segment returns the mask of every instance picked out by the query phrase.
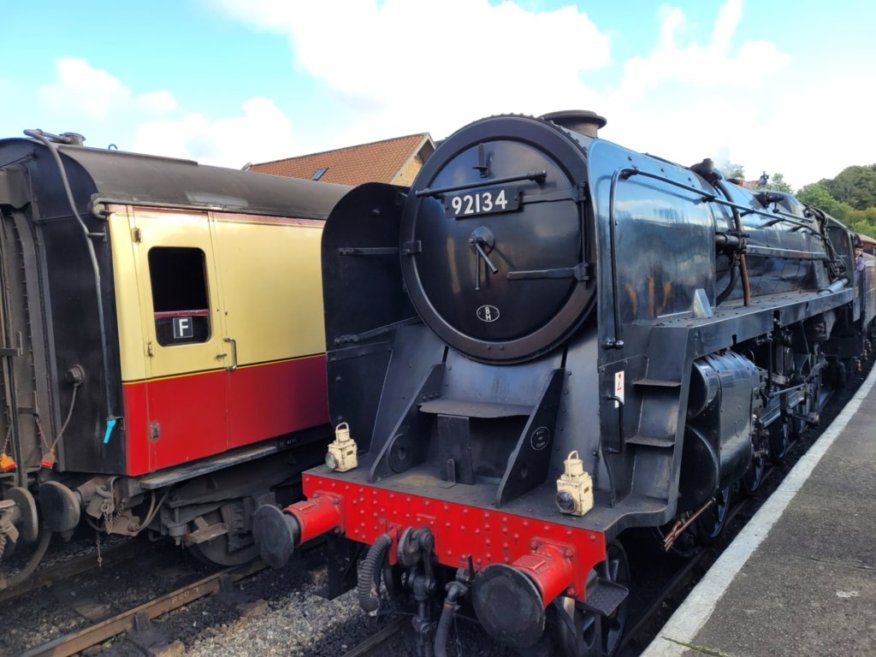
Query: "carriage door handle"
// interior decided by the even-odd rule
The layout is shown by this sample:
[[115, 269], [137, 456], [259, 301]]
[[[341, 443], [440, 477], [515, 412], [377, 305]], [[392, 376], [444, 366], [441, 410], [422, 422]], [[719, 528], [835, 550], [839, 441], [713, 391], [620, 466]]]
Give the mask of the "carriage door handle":
[[224, 342], [230, 343], [231, 347], [232, 363], [230, 367], [226, 368], [229, 371], [235, 371], [238, 367], [238, 362], [237, 343], [235, 338], [226, 337], [223, 338]]

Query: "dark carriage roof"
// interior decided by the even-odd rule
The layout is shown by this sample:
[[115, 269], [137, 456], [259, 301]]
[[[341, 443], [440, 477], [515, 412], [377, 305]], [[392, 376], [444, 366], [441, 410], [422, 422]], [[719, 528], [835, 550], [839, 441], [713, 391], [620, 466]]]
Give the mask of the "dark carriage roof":
[[[309, 218], [325, 218], [333, 206], [351, 188], [341, 185], [279, 177], [258, 173], [198, 164], [194, 161], [70, 145], [57, 145], [76, 196], [86, 192], [95, 201], [186, 208], [212, 209], [235, 212]], [[45, 145], [29, 139], [0, 139], [0, 167], [14, 162], [40, 160], [39, 166], [28, 165], [35, 188], [46, 177], [45, 184], [57, 184], [57, 168]], [[92, 189], [82, 189], [84, 184]]]

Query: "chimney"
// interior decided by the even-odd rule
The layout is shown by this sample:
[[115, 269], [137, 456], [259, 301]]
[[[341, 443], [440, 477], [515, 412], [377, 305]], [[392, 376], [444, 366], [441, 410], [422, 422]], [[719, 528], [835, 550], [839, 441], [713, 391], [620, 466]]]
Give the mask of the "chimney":
[[563, 128], [591, 137], [597, 137], [599, 129], [605, 126], [607, 122], [605, 118], [589, 110], [565, 110], [545, 114], [538, 118], [552, 122]]

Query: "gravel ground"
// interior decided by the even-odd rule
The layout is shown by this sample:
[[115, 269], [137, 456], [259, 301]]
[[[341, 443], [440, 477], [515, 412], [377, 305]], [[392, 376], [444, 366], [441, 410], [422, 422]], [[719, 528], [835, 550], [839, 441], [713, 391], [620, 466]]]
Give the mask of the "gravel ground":
[[[242, 599], [223, 600], [221, 595], [192, 604], [181, 614], [171, 615], [161, 629], [185, 646], [178, 654], [190, 657], [242, 657], [246, 656], [287, 657], [316, 657], [341, 655], [393, 620], [394, 616], [369, 617], [360, 610], [354, 589], [332, 600], [323, 598], [327, 581], [324, 551], [314, 550], [277, 571], [266, 571], [241, 583]], [[506, 651], [495, 650], [479, 628], [471, 628], [460, 622], [460, 630], [465, 634], [466, 657], [506, 656]], [[415, 641], [412, 631], [406, 629], [373, 655], [399, 656], [414, 655]], [[128, 657], [121, 652], [111, 657]]]
[[[0, 604], [0, 616], [3, 622], [4, 632], [0, 633], [0, 655], [16, 655], [26, 649], [48, 641], [112, 614], [140, 604], [161, 593], [171, 590], [208, 572], [208, 567], [181, 553], [179, 549], [168, 543], [149, 544], [144, 542], [144, 556], [138, 558], [134, 568], [130, 561], [81, 574], [43, 590], [36, 590]], [[56, 558], [44, 565], [41, 569], [48, 569], [66, 559], [89, 554], [96, 556], [95, 544], [91, 542], [88, 548], [75, 544], [68, 550], [60, 546], [65, 556]]]

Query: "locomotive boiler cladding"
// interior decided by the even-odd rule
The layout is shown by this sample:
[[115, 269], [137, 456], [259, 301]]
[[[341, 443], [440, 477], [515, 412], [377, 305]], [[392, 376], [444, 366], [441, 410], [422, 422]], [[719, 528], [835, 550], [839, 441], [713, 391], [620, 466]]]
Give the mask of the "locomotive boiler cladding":
[[[346, 423], [359, 448], [358, 467], [341, 473], [333, 460], [302, 476], [307, 502], [258, 510], [254, 530], [265, 560], [280, 565], [301, 542], [328, 531], [370, 546], [357, 576], [361, 607], [374, 613], [383, 583], [396, 602], [412, 605], [422, 653], [444, 654], [452, 614], [469, 603], [486, 630], [498, 640], [523, 650], [551, 649], [566, 655], [612, 654], [617, 649], [626, 619], [630, 574], [621, 540], [656, 540], [666, 549], [683, 553], [721, 533], [732, 491], [758, 489], [767, 459], [781, 460], [796, 434], [815, 421], [830, 388], [841, 384], [866, 352], [874, 307], [872, 262], [858, 275], [852, 261], [855, 236], [837, 221], [783, 193], [750, 191], [724, 179], [708, 160], [689, 168], [620, 147], [596, 136], [605, 119], [587, 112], [563, 112], [541, 117], [497, 116], [470, 124], [442, 142], [409, 189], [370, 184], [355, 189], [335, 206], [322, 239], [330, 411], [334, 424]], [[445, 597], [440, 615], [430, 602]]]
[[321, 232], [329, 210], [348, 187], [198, 165], [194, 162], [85, 147], [80, 136], [27, 131], [31, 138], [0, 140], [0, 364], [3, 407], [0, 424], [0, 556], [31, 554], [28, 564], [13, 580], [0, 577], [2, 589], [34, 569], [53, 532], [67, 537], [81, 524], [110, 534], [167, 536], [209, 562], [239, 564], [256, 557], [249, 524], [256, 508], [265, 502], [296, 499], [297, 473], [320, 461], [328, 437], [319, 254]]

